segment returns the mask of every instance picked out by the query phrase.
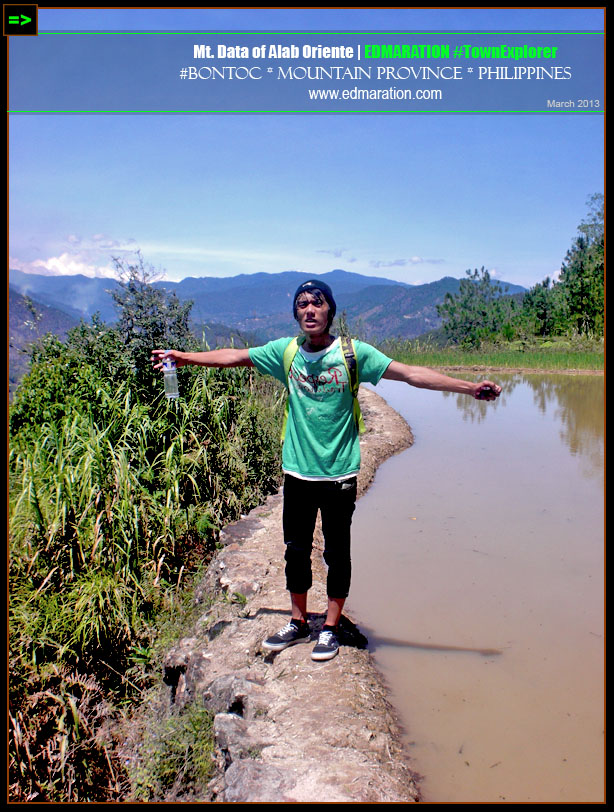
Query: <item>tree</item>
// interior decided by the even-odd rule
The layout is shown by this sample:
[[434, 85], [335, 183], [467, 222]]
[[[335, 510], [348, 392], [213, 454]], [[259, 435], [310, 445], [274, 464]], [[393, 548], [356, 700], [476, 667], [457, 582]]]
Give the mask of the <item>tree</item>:
[[522, 314], [527, 332], [533, 335], [545, 336], [554, 335], [564, 332], [567, 320], [567, 304], [560, 285], [552, 284], [548, 276], [543, 282], [537, 284], [524, 295], [522, 301]]
[[589, 210], [588, 216], [579, 224], [578, 229], [589, 241], [594, 243], [603, 242], [604, 236], [604, 196], [600, 193], [595, 193], [589, 197], [587, 205]]
[[508, 291], [497, 282], [493, 282], [488, 271], [483, 267], [479, 270], [466, 270], [467, 278], [461, 280], [458, 294], [447, 293], [443, 303], [437, 307], [438, 314], [445, 319], [443, 326], [446, 335], [452, 343], [461, 344], [467, 347], [476, 347], [484, 340], [493, 337], [511, 326], [515, 310], [515, 302], [504, 294]]
[[603, 195], [595, 194], [589, 200], [589, 215], [578, 227], [579, 234], [568, 252], [562, 265], [559, 283], [565, 296], [571, 327], [579, 333], [587, 335], [603, 335], [604, 321], [604, 224]]
[[351, 337], [351, 335], [348, 323], [346, 310], [344, 309], [337, 317], [336, 327], [336, 331], [339, 336], [347, 337]]
[[118, 276], [119, 288], [112, 295], [119, 312], [119, 320], [116, 326], [106, 325], [96, 313], [89, 323], [82, 323], [68, 332], [66, 343], [51, 334], [40, 339], [33, 347], [31, 353], [31, 369], [16, 392], [10, 419], [11, 431], [16, 434], [47, 421], [56, 425], [64, 417], [74, 412], [86, 412], [95, 420], [103, 420], [105, 412], [105, 393], [112, 395], [121, 383], [129, 388], [133, 398], [150, 404], [163, 392], [161, 375], [153, 370], [150, 360], [151, 350], [157, 347], [181, 346], [190, 349], [199, 346], [188, 326], [192, 302], [181, 303], [176, 296], [161, 288], [153, 287], [152, 283], [159, 274], [145, 264], [139, 252], [136, 263], [129, 264], [117, 258], [113, 258]]
[[136, 263], [130, 264], [118, 258], [113, 257], [119, 288], [111, 293], [119, 314], [117, 330], [140, 386], [148, 390], [154, 383], [150, 358], [152, 349], [177, 346], [191, 348], [195, 340], [190, 330], [190, 317], [192, 302], [181, 302], [175, 294], [152, 284], [162, 275], [150, 265], [145, 264], [139, 251]]

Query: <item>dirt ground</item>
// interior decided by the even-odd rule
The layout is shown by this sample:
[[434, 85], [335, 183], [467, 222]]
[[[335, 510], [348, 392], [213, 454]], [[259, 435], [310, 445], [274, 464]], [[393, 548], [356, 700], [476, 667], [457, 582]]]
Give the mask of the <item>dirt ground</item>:
[[439, 366], [437, 369], [446, 373], [457, 371], [468, 371], [484, 373], [489, 372], [521, 373], [526, 374], [553, 374], [576, 375], [604, 375], [604, 369], [563, 369], [541, 368], [535, 368], [484, 366], [477, 365], [471, 366], [460, 366]]
[[[281, 520], [282, 498], [278, 493], [242, 520], [224, 529], [221, 538], [224, 547], [215, 557], [201, 590], [222, 592], [226, 595], [166, 656], [165, 669], [175, 703], [180, 707], [194, 696], [204, 696], [214, 711], [218, 772], [207, 788], [207, 799], [220, 802], [409, 802], [420, 800], [417, 776], [411, 772], [411, 755], [402, 749], [400, 724], [387, 698], [386, 686], [365, 646], [366, 640], [350, 617], [343, 616], [340, 653], [332, 661], [314, 662], [310, 657], [312, 645], [296, 645], [276, 654], [264, 652], [260, 643], [289, 620], [289, 601], [285, 586]], [[375, 393], [361, 389], [360, 399], [368, 432], [361, 438], [362, 460], [359, 495], [369, 487], [378, 466], [388, 457], [410, 446], [414, 440], [406, 422]], [[314, 553], [314, 586], [310, 593], [310, 622], [316, 638], [326, 605], [324, 564], [321, 557], [322, 541], [318, 533], [318, 554]]]

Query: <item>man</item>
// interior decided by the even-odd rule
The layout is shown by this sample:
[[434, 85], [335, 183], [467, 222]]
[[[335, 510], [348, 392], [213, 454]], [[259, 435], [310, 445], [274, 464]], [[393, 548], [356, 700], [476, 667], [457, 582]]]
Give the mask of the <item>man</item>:
[[[286, 352], [292, 338], [283, 338], [251, 349], [226, 349], [193, 353], [153, 350], [154, 368], [161, 369], [163, 357], [171, 357], [179, 367], [188, 364], [216, 367], [254, 366], [262, 373], [274, 376], [288, 387], [288, 409], [281, 465], [285, 473], [283, 519], [287, 588], [290, 594], [291, 616], [289, 623], [265, 641], [262, 646], [269, 651], [280, 651], [293, 644], [311, 641], [311, 634], [307, 619], [307, 595], [312, 584], [311, 555], [316, 518], [320, 510], [325, 543], [324, 558], [328, 568], [327, 583], [328, 604], [325, 622], [311, 656], [315, 660], [329, 660], [339, 652], [337, 629], [349, 590], [351, 573], [350, 528], [356, 500], [357, 475], [360, 467], [360, 450], [354, 400], [349, 378], [349, 364], [343, 357], [340, 340], [329, 332], [337, 309], [331, 288], [323, 281], [309, 280], [298, 287], [293, 300], [293, 312], [302, 333], [302, 342], [290, 360]], [[409, 366], [393, 360], [364, 342], [354, 341], [358, 380], [376, 384], [383, 378], [405, 382], [414, 387], [468, 394], [478, 399], [495, 400], [502, 388], [489, 381], [474, 383], [452, 378], [425, 367]]]

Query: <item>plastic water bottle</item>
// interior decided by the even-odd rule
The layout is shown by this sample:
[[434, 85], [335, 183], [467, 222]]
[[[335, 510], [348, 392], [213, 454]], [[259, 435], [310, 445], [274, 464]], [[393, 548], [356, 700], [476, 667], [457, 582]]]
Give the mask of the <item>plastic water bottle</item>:
[[172, 358], [168, 357], [163, 359], [163, 367], [165, 391], [166, 398], [170, 400], [178, 399], [179, 394], [176, 364]]

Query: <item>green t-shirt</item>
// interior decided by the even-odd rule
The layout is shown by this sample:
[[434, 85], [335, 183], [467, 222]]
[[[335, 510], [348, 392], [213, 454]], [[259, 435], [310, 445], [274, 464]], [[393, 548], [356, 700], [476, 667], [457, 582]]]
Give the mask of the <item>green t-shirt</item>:
[[[339, 340], [338, 338], [327, 349], [318, 353], [309, 353], [300, 348], [294, 358], [288, 377], [289, 395], [289, 411], [282, 457], [283, 471], [304, 478], [325, 479], [337, 479], [357, 473], [360, 467], [360, 448], [357, 428], [353, 415], [353, 398]], [[271, 375], [286, 385], [283, 361], [284, 350], [293, 339], [282, 338], [249, 350], [250, 359], [261, 373]], [[392, 360], [370, 345], [360, 341], [355, 341], [359, 381], [377, 384]]]

